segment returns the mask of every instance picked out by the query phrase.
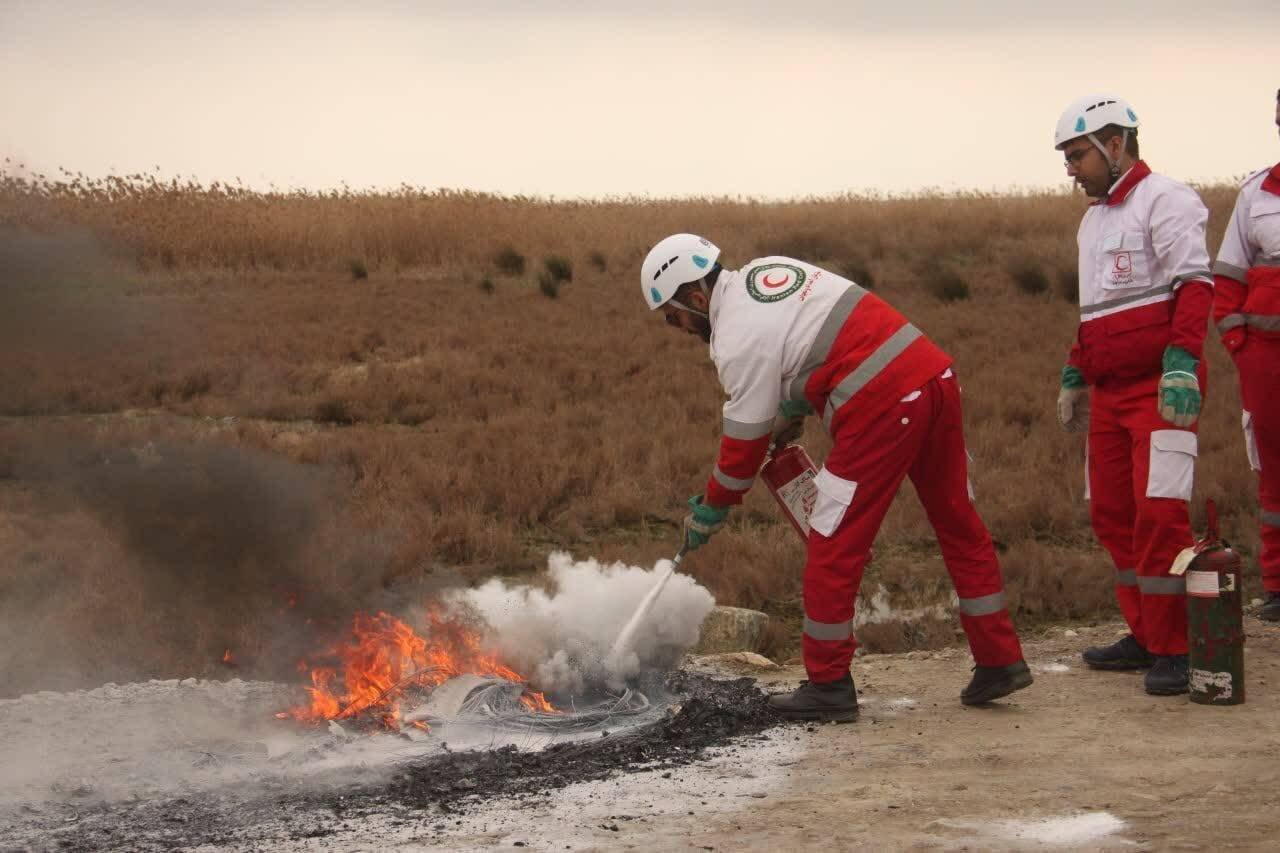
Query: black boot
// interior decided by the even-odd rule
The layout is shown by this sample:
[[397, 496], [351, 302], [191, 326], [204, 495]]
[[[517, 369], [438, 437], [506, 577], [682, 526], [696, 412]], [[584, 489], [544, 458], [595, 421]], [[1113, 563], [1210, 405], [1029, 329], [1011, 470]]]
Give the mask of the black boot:
[[1025, 661], [1020, 661], [1006, 666], [974, 666], [973, 676], [969, 684], [961, 693], [961, 702], [965, 705], [975, 705], [993, 701], [1032, 684], [1033, 678]]
[[1087, 648], [1082, 654], [1082, 658], [1089, 667], [1102, 670], [1126, 670], [1147, 668], [1154, 664], [1156, 658], [1138, 643], [1131, 633], [1111, 645]]
[[1188, 692], [1189, 670], [1187, 655], [1172, 655], [1170, 656], [1157, 656], [1154, 663], [1144, 679], [1145, 692], [1154, 695], [1176, 695]]
[[1280, 592], [1268, 592], [1264, 602], [1261, 606], [1257, 614], [1258, 618], [1267, 621], [1280, 621]]
[[769, 696], [768, 704], [778, 715], [786, 719], [844, 722], [853, 721], [858, 715], [858, 703], [851, 674], [847, 673], [842, 678], [832, 682], [816, 683], [805, 681], [792, 693]]

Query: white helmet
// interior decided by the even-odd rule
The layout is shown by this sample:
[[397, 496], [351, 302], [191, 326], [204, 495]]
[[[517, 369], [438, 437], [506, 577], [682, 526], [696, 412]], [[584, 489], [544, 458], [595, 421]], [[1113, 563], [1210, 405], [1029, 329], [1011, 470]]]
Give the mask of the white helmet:
[[1055, 149], [1060, 150], [1071, 140], [1086, 136], [1101, 152], [1111, 167], [1113, 174], [1118, 172], [1118, 163], [1112, 159], [1095, 134], [1106, 125], [1115, 125], [1123, 128], [1123, 144], [1127, 145], [1130, 130], [1136, 130], [1139, 126], [1137, 114], [1127, 102], [1117, 97], [1102, 95], [1091, 95], [1076, 100], [1062, 113], [1057, 123], [1054, 138]]
[[[702, 279], [713, 269], [721, 250], [707, 240], [696, 235], [683, 233], [670, 236], [659, 242], [647, 255], [641, 267], [641, 283], [643, 296], [651, 311], [669, 302], [679, 287], [686, 283]], [[676, 303], [681, 309], [690, 310], [687, 306]], [[702, 312], [692, 311], [701, 316], [705, 316]]]

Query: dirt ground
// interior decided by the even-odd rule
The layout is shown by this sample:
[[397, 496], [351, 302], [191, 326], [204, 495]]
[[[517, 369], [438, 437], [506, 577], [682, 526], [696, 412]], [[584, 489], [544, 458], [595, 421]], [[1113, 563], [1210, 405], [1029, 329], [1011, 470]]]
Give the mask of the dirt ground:
[[[326, 795], [308, 794], [306, 784], [250, 775], [235, 787], [261, 787], [257, 796], [190, 786], [188, 777], [151, 806], [172, 810], [173, 831], [145, 833], [146, 800], [96, 804], [72, 790], [63, 800], [29, 801], [6, 832], [0, 819], [0, 850], [131, 849], [322, 851], [531, 849], [536, 850], [1083, 850], [1276, 849], [1272, 836], [1280, 777], [1280, 711], [1275, 700], [1280, 677], [1280, 630], [1247, 616], [1247, 704], [1226, 708], [1192, 705], [1183, 697], [1149, 697], [1141, 690], [1141, 673], [1093, 673], [1078, 662], [1081, 647], [1110, 641], [1123, 630], [1119, 623], [1047, 628], [1024, 641], [1036, 684], [986, 708], [963, 708], [957, 697], [970, 672], [965, 649], [859, 657], [853, 666], [863, 714], [851, 725], [781, 725], [734, 739], [690, 763], [662, 759], [563, 787], [524, 787], [520, 796], [481, 796], [476, 782], [453, 780], [478, 795], [433, 806], [387, 796], [362, 809], [339, 788]], [[690, 665], [725, 676], [752, 675], [768, 691], [788, 690], [804, 675], [800, 667], [750, 667], [702, 657]], [[371, 767], [352, 767], [349, 784], [367, 783]], [[200, 810], [220, 819], [201, 829]], [[65, 694], [40, 694], [52, 702]]]
[[[1122, 849], [1274, 849], [1274, 820], [1280, 777], [1280, 630], [1246, 616], [1248, 702], [1238, 707], [1199, 707], [1182, 697], [1156, 698], [1142, 692], [1140, 673], [1092, 673], [1077, 662], [1081, 647], [1110, 640], [1122, 630], [1119, 624], [1050, 629], [1025, 644], [1037, 682], [1012, 698], [986, 708], [964, 709], [956, 697], [970, 674], [964, 649], [861, 657], [853, 668], [864, 706], [860, 720], [852, 725], [792, 726], [771, 731], [768, 740], [731, 746], [710, 760], [665, 776], [655, 771], [573, 786], [534, 806], [493, 803], [448, 821], [421, 824], [407, 815], [350, 827], [349, 831], [287, 849], [477, 849], [518, 846], [540, 850], [605, 850]], [[804, 676], [798, 667], [758, 673], [768, 689], [785, 689]]]

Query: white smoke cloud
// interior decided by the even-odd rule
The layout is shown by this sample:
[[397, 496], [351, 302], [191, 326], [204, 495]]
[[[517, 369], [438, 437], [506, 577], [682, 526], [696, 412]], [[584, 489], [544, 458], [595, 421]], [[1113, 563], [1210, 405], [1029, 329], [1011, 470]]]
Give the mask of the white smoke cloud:
[[535, 689], [576, 695], [591, 685], [607, 684], [616, 686], [642, 671], [667, 669], [677, 664], [685, 652], [697, 642], [702, 621], [714, 605], [714, 596], [691, 577], [677, 573], [668, 582], [640, 627], [630, 651], [614, 660], [608, 652], [644, 597], [671, 566], [665, 559], [650, 570], [617, 562], [606, 566], [595, 560], [575, 561], [568, 552], [551, 553], [547, 570], [553, 591], [492, 580], [479, 587], [453, 594], [454, 600], [480, 613], [492, 630], [492, 642], [504, 660], [529, 676]]

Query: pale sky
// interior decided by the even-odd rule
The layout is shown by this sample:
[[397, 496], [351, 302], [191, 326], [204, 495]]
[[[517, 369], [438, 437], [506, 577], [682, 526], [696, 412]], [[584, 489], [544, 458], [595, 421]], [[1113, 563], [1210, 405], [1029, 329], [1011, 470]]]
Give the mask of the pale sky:
[[616, 195], [739, 195], [771, 198], [853, 191], [1065, 186], [1066, 179], [1051, 137], [1058, 114], [1074, 97], [1099, 92], [1125, 96], [1140, 114], [1143, 155], [1156, 169], [1181, 179], [1227, 179], [1280, 160], [1273, 110], [1280, 81], [1280, 2], [1269, 0], [1023, 3], [832, 0], [670, 2], [662, 0], [286, 3], [170, 3], [0, 0], [0, 154], [47, 173], [59, 165], [95, 176], [154, 169], [208, 181], [240, 178], [248, 185], [316, 188], [414, 185], [568, 197]]

